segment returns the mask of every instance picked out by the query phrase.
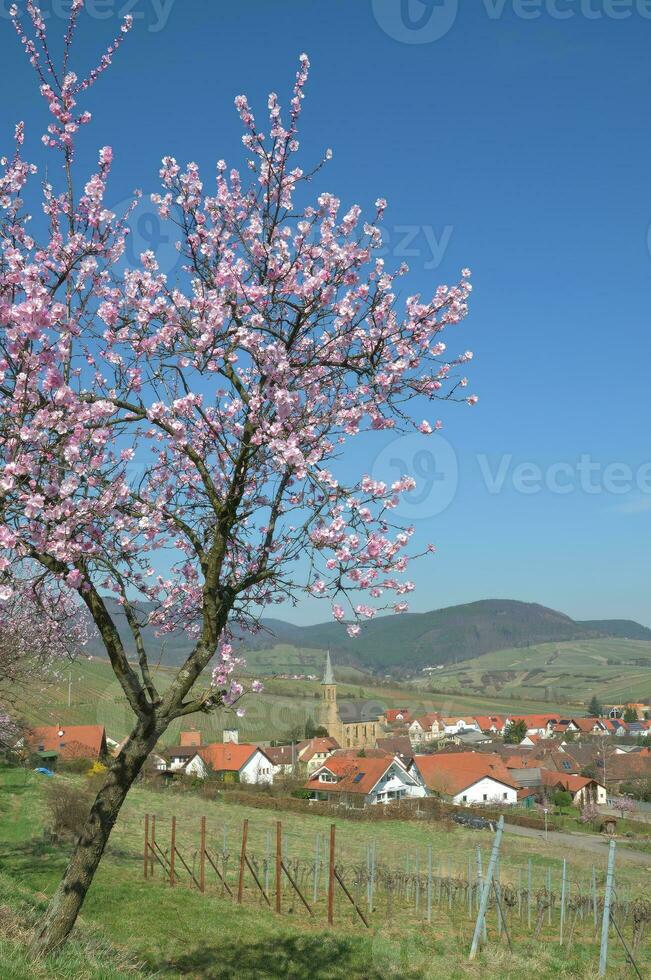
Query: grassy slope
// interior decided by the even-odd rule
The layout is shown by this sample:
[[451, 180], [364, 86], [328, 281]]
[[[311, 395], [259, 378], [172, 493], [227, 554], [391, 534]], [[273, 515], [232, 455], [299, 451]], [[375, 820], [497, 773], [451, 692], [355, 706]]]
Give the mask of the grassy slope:
[[[110, 737], [118, 739], [127, 734], [132, 723], [132, 715], [108, 662], [101, 660], [83, 660], [73, 666], [71, 704], [68, 708], [68, 679], [65, 675], [60, 682], [43, 689], [31, 688], [18, 708], [29, 722], [35, 724], [104, 724]], [[268, 679], [264, 695], [246, 697], [246, 717], [237, 720], [232, 712], [221, 711], [210, 715], [196, 715], [172, 725], [164, 739], [167, 744], [174, 744], [181, 729], [193, 724], [202, 731], [205, 740], [220, 740], [224, 727], [239, 727], [241, 738], [261, 741], [288, 736], [294, 729], [303, 729], [308, 716], [313, 716], [318, 705], [320, 682]], [[415, 710], [439, 709], [446, 714], [455, 712], [474, 713], [556, 710], [567, 712], [571, 707], [564, 702], [525, 701], [515, 696], [486, 697], [485, 692], [469, 694], [465, 691], [455, 695], [433, 694], [397, 684], [374, 686], [366, 678], [357, 683], [338, 684], [339, 698], [353, 696], [388, 706], [408, 706]], [[169, 681], [170, 669], [160, 668], [155, 672], [156, 682], [163, 689]]]
[[[188, 794], [156, 793], [140, 788], [130, 794], [84, 908], [81, 939], [57, 964], [51, 963], [40, 973], [26, 962], [20, 935], [0, 939], [0, 975], [8, 980], [30, 980], [37, 977], [116, 980], [131, 975], [127, 964], [137, 958], [143, 965], [140, 975], [236, 978], [383, 978], [396, 975], [404, 978], [501, 976], [509, 980], [558, 977], [593, 978], [598, 950], [585, 929], [570, 951], [559, 947], [556, 935], [534, 943], [511, 923], [515, 952], [511, 955], [498, 941], [492, 916], [489, 947], [473, 966], [466, 962], [473, 921], [462, 911], [435, 904], [431, 928], [412, 912], [397, 912], [388, 924], [385, 910], [378, 906], [369, 932], [354, 923], [342, 896], [338, 897], [335, 930], [325, 928], [324, 902], [320, 899], [315, 923], [285, 896], [285, 914], [279, 918], [258, 904], [249, 886], [241, 909], [220, 897], [212, 886], [204, 897], [181, 884], [173, 890], [158, 880], [147, 884], [141, 877], [142, 816], [146, 812], [157, 812], [160, 842], [165, 848], [171, 813], [178, 815], [180, 851], [187, 856], [196, 844], [196, 826], [201, 813], [208, 818], [209, 838], [216, 850], [227, 826], [229, 847], [235, 849], [243, 816], [251, 820], [250, 852], [262, 853], [266, 828], [272, 829], [272, 815], [264, 811], [200, 800]], [[41, 794], [44, 784], [33, 775], [0, 770], [0, 853], [4, 874], [0, 876], [0, 904], [15, 910], [18, 904], [34, 904], [34, 891], [43, 898], [53, 891], [65, 861], [65, 852], [44, 842], [40, 834], [42, 817]], [[461, 876], [480, 843], [486, 859], [491, 836], [486, 832], [450, 831], [413, 824], [373, 825], [338, 822], [338, 838], [342, 863], [361, 858], [371, 837], [378, 841], [378, 860], [402, 864], [407, 853], [413, 862], [417, 849], [423, 862], [426, 844], [433, 843], [435, 864]], [[531, 855], [536, 878], [550, 862], [557, 881], [561, 856], [541, 841], [506, 838], [502, 861], [502, 881], [513, 880]], [[329, 831], [328, 819], [285, 813], [282, 823], [289, 836], [289, 858], [311, 856], [315, 833]], [[587, 856], [569, 855], [572, 880], [584, 880], [589, 871]], [[85, 962], [82, 954], [90, 931], [92, 936], [104, 935], [119, 950], [102, 952], [96, 940]], [[618, 980], [628, 975], [621, 956], [614, 947], [610, 976]], [[643, 886], [641, 876], [622, 871], [617, 883]]]
[[550, 643], [495, 652], [437, 671], [430, 686], [435, 689], [458, 689], [468, 693], [477, 691], [493, 697], [513, 696], [546, 699], [563, 702], [581, 701], [587, 704], [593, 693], [603, 703], [633, 699], [638, 700], [651, 696], [651, 642], [603, 638], [560, 643]]

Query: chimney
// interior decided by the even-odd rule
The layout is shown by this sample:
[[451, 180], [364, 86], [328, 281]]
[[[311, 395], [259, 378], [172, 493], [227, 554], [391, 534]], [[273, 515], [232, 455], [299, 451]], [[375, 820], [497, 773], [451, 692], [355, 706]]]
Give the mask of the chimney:
[[194, 728], [189, 731], [180, 732], [180, 746], [201, 746], [201, 733], [196, 729]]

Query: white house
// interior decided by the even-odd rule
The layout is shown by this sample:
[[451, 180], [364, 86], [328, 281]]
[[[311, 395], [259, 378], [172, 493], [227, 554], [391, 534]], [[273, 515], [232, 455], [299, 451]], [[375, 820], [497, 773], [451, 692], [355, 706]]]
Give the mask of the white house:
[[428, 790], [459, 805], [513, 805], [517, 803], [518, 786], [498, 756], [486, 753], [468, 752], [459, 753], [440, 753], [432, 755], [416, 755], [415, 762]]
[[416, 745], [438, 739], [444, 734], [444, 726], [442, 720], [438, 714], [434, 713], [428, 713], [414, 719], [409, 725], [408, 730], [409, 737], [412, 745]]
[[476, 720], [469, 716], [464, 717], [455, 717], [443, 718], [444, 734], [457, 734], [461, 732], [470, 730], [480, 732], [481, 730]]
[[409, 770], [397, 759], [387, 755], [368, 757], [333, 757], [313, 773], [304, 786], [310, 791], [312, 800], [335, 802], [345, 806], [363, 807], [368, 805], [387, 804], [407, 798], [422, 798], [428, 794], [419, 771], [413, 767]]
[[197, 748], [189, 746], [176, 746], [159, 753], [152, 753], [149, 760], [159, 772], [168, 772], [197, 777], [203, 779], [208, 775], [208, 769]]
[[274, 764], [267, 754], [256, 745], [241, 743], [212, 743], [199, 749], [202, 758], [210, 771], [221, 776], [225, 780], [230, 779], [244, 783], [269, 784], [273, 783], [275, 768]]

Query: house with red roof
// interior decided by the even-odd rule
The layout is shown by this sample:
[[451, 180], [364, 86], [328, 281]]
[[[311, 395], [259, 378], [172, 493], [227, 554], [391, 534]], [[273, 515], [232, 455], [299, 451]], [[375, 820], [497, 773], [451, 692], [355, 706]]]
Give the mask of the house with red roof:
[[504, 733], [506, 721], [502, 716], [482, 716], [478, 715], [473, 718], [481, 731], [486, 734], [498, 734], [503, 735]]
[[339, 803], [344, 806], [363, 807], [370, 805], [387, 804], [407, 798], [425, 797], [427, 793], [419, 772], [413, 769], [409, 770], [395, 757], [377, 750], [368, 750], [368, 755], [351, 757], [345, 749], [341, 753], [330, 757], [325, 764], [315, 771], [303, 787], [310, 791], [310, 799]]
[[385, 710], [384, 714], [385, 716], [387, 725], [403, 725], [411, 723], [413, 719], [410, 710], [407, 708], [391, 708]]
[[552, 733], [555, 725], [558, 725], [561, 720], [558, 715], [540, 714], [534, 714], [530, 715], [523, 715], [513, 716], [507, 719], [505, 727], [511, 724], [524, 721], [526, 725], [526, 735], [539, 735], [546, 737]]
[[103, 725], [71, 726], [67, 725], [37, 726], [27, 734], [26, 741], [30, 750], [45, 759], [53, 759], [60, 758], [66, 761], [77, 758], [87, 758], [91, 760], [100, 760], [107, 756], [107, 749], [105, 729]]
[[605, 786], [593, 778], [541, 769], [542, 784], [547, 793], [559, 790], [569, 792], [572, 797], [572, 801], [575, 806], [580, 807], [589, 804], [604, 805], [607, 801], [607, 794]]
[[273, 762], [265, 752], [257, 746], [252, 744], [228, 742], [229, 743], [212, 743], [202, 747], [198, 750], [209, 771], [225, 780], [230, 779], [244, 783], [267, 784], [272, 784], [275, 773], [275, 767]]
[[445, 798], [458, 805], [515, 805], [518, 801], [518, 785], [498, 755], [481, 752], [454, 752], [429, 755], [416, 755], [414, 760], [426, 786], [432, 793]]
[[438, 739], [442, 737], [445, 731], [445, 727], [441, 715], [435, 712], [431, 712], [419, 716], [413, 719], [409, 725], [408, 732], [412, 745], [416, 745]]
[[327, 736], [325, 737], [314, 737], [311, 739], [299, 742], [297, 746], [297, 754], [299, 762], [304, 766], [309, 774], [321, 766], [330, 755], [336, 750], [340, 748], [339, 742], [333, 737]]

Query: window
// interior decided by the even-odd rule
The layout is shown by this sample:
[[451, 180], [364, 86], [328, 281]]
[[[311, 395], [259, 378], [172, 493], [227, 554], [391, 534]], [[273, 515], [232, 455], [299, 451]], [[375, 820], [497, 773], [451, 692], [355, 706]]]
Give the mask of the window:
[[488, 798], [487, 794], [483, 794], [483, 800], [485, 803], [488, 799]]
[[466, 803], [467, 801], [467, 795], [463, 795], [462, 798], [462, 802]]
[[508, 796], [507, 792], [504, 792], [503, 794], [503, 798], [505, 801], [508, 797]]

